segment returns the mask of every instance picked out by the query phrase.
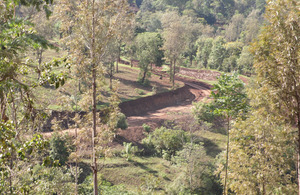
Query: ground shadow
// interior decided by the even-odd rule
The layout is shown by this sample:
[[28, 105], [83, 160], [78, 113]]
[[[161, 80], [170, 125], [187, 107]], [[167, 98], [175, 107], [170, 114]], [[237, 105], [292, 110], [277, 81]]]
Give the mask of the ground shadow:
[[201, 137], [201, 140], [204, 144], [203, 145], [205, 149], [207, 155], [208, 155], [214, 158], [221, 152], [223, 151], [221, 150], [223, 149], [219, 148], [219, 146], [209, 139]]
[[157, 177], [157, 174], [158, 172], [150, 168], [139, 162], [133, 161], [131, 161], [133, 165], [137, 166], [146, 171], [149, 173], [150, 173]]

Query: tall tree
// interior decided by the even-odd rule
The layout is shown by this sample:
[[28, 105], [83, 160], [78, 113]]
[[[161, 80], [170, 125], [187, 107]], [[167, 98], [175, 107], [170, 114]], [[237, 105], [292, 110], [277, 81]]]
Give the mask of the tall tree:
[[128, 9], [128, 4], [126, 0], [119, 0], [115, 1], [111, 0], [98, 1], [100, 0], [80, 1], [76, 1], [62, 0], [58, 6], [61, 20], [64, 25], [62, 26], [66, 36], [65, 38], [67, 46], [70, 48], [70, 56], [75, 60], [83, 62], [79, 65], [85, 65], [87, 69], [86, 75], [89, 76], [92, 82], [91, 96], [92, 102], [92, 119], [93, 123], [92, 128], [91, 146], [92, 150], [92, 161], [91, 165], [93, 173], [94, 189], [94, 195], [98, 194], [98, 186], [97, 175], [98, 171], [97, 162], [96, 146], [97, 134], [97, 112], [97, 99], [99, 87], [97, 85], [97, 79], [104, 79], [103, 66], [101, 66], [101, 61], [111, 40], [115, 38], [118, 32], [118, 24], [125, 18], [121, 17], [127, 14], [124, 13], [130, 13]]
[[247, 112], [248, 108], [248, 99], [246, 94], [244, 90], [244, 83], [238, 78], [238, 74], [234, 73], [233, 75], [229, 75], [223, 74], [218, 78], [218, 83], [214, 85], [212, 89], [211, 96], [213, 99], [212, 106], [214, 110], [213, 112], [216, 114], [224, 117], [226, 121], [227, 129], [227, 140], [225, 164], [224, 187], [223, 194], [228, 195], [228, 173], [229, 151], [229, 145], [230, 135], [231, 121], [235, 118]]
[[162, 20], [163, 28], [163, 32], [162, 34], [165, 41], [163, 46], [162, 48], [165, 52], [166, 59], [167, 58], [170, 62], [170, 79], [172, 82], [173, 87], [174, 87], [174, 83], [176, 68], [176, 63], [177, 61], [183, 53], [186, 45], [185, 38], [185, 22], [187, 18], [186, 17], [182, 17], [176, 12], [169, 12], [164, 15]]
[[197, 49], [197, 54], [196, 52], [197, 57], [198, 58], [196, 58], [198, 62], [200, 67], [203, 68], [208, 68], [208, 62], [211, 51], [213, 45], [213, 41], [215, 41], [211, 38], [206, 38], [202, 37], [196, 41], [198, 42], [196, 43], [198, 48]]
[[223, 37], [217, 37], [213, 42], [213, 43], [207, 64], [208, 67], [212, 69], [219, 69], [222, 64], [224, 59], [225, 59], [226, 55], [225, 41]]
[[139, 66], [141, 71], [140, 73], [141, 83], [144, 83], [147, 75], [153, 63], [157, 66], [161, 66], [163, 62], [163, 52], [160, 48], [162, 47], [163, 43], [163, 41], [160, 34], [156, 33], [146, 32], [147, 33], [138, 34], [135, 41], [137, 59], [139, 60]]
[[296, 150], [297, 152], [298, 194], [300, 194], [300, 87], [299, 83], [300, 73], [300, 63], [299, 59], [300, 53], [300, 48], [299, 44], [300, 36], [300, 14], [299, 10], [300, 2], [296, 0], [275, 0], [271, 1], [268, 1], [265, 16], [269, 23], [264, 28], [253, 48], [255, 55], [255, 61], [254, 65], [258, 78], [258, 82], [262, 83], [263, 88], [270, 91], [269, 99], [276, 104], [271, 110], [284, 117], [286, 117], [291, 124], [297, 126], [298, 130], [298, 137]]

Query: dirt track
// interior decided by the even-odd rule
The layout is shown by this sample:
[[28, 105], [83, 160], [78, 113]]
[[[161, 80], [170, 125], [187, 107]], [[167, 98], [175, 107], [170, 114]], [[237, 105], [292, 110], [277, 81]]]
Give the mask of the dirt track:
[[139, 146], [140, 142], [145, 136], [144, 130], [142, 126], [144, 123], [149, 125], [153, 131], [156, 127], [160, 127], [165, 121], [171, 120], [175, 120], [183, 117], [191, 113], [192, 102], [196, 102], [204, 98], [209, 96], [210, 92], [207, 85], [203, 83], [199, 82], [191, 82], [191, 80], [180, 79], [181, 82], [185, 82], [187, 90], [193, 95], [194, 99], [187, 99], [176, 103], [167, 107], [145, 113], [138, 116], [129, 116], [127, 119], [129, 128], [125, 130], [120, 130], [118, 135], [115, 141], [114, 145], [118, 144], [122, 145], [123, 142], [132, 142]]

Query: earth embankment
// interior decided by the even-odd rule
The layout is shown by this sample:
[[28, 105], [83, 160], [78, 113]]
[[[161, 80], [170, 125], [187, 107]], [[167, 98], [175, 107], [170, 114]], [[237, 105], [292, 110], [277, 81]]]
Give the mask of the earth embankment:
[[185, 86], [176, 90], [162, 93], [151, 96], [146, 97], [121, 103], [119, 107], [120, 107], [122, 113], [124, 113], [127, 117], [131, 116], [135, 116], [142, 115], [150, 111], [152, 111], [180, 103], [185, 101], [189, 102], [194, 100], [195, 99], [195, 95], [190, 91], [190, 87], [186, 85]]

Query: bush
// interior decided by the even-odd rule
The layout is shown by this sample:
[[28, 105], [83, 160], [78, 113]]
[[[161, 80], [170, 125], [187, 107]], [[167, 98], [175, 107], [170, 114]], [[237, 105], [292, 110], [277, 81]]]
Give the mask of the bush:
[[147, 124], [144, 123], [142, 126], [147, 133], [150, 133], [151, 127]]
[[168, 129], [164, 127], [160, 127], [160, 128], [155, 129], [155, 131], [149, 134], [146, 138], [142, 140], [142, 142], [147, 149], [151, 152], [155, 151], [156, 155], [162, 156], [167, 160], [171, 160], [171, 157], [175, 155], [176, 151], [181, 150], [183, 146], [183, 144], [187, 141], [187, 137], [186, 133], [182, 130], [178, 130]]
[[131, 161], [132, 155], [134, 155], [137, 151], [138, 153], [138, 149], [137, 146], [133, 146], [132, 143], [129, 143], [123, 142], [125, 156], [127, 159], [125, 160], [130, 161]]
[[128, 126], [125, 114], [121, 113], [119, 113], [118, 116], [117, 128], [122, 128], [120, 129], [124, 130], [128, 128]]
[[66, 135], [60, 135], [56, 133], [54, 133], [51, 138], [49, 142], [50, 142], [50, 158], [54, 161], [59, 161], [60, 165], [65, 165], [65, 164], [68, 160], [69, 156], [71, 153], [73, 149], [73, 147], [72, 143], [70, 139], [71, 138]]

